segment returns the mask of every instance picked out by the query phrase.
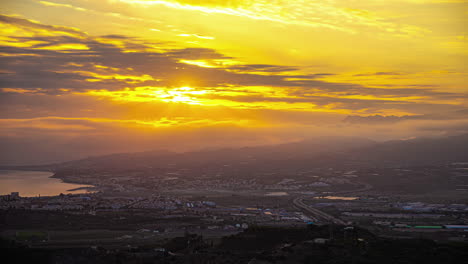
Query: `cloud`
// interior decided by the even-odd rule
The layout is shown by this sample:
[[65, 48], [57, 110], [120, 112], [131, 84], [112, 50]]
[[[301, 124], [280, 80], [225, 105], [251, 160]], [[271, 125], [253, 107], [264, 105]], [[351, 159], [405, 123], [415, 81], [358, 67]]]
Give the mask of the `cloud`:
[[64, 7], [73, 9], [77, 11], [81, 11], [85, 12], [88, 11], [87, 9], [79, 7], [76, 7], [72, 5], [68, 4], [64, 4], [52, 2], [46, 1], [39, 1], [39, 3], [45, 5], [45, 6], [54, 7]]
[[370, 73], [356, 74], [353, 76], [397, 76], [404, 75], [404, 73], [398, 72], [376, 72], [374, 73]]
[[169, 149], [179, 151], [184, 151], [210, 147], [232, 147], [258, 145], [284, 142], [285, 139], [277, 135], [266, 135], [267, 129], [253, 128], [243, 123], [249, 121], [229, 120], [222, 121], [210, 120], [188, 120], [160, 119], [158, 125], [151, 123], [145, 123], [138, 120], [126, 120], [81, 118], [43, 117], [28, 119], [0, 119], [0, 143], [2, 147], [0, 154], [0, 164], [22, 164], [55, 162], [81, 158], [91, 155], [98, 155], [121, 152], [147, 151], [157, 149]]
[[[368, 125], [351, 126], [342, 124], [332, 124], [320, 125], [316, 123], [307, 124], [291, 123], [278, 126], [252, 127], [239, 121], [211, 122], [214, 120], [202, 120], [182, 122], [171, 119], [159, 119], [161, 123], [175, 123], [177, 124], [160, 127], [149, 124], [144, 124], [136, 120], [117, 120], [97, 118], [77, 118], [43, 117], [28, 119], [0, 119], [0, 143], [2, 147], [0, 154], [0, 164], [41, 163], [55, 162], [81, 158], [91, 155], [100, 155], [119, 152], [125, 152], [146, 151], [158, 149], [167, 149], [175, 151], [184, 151], [216, 147], [236, 147], [283, 143], [326, 136], [353, 136], [366, 137], [378, 140], [383, 140], [408, 137], [408, 135], [415, 137], [452, 135], [468, 132], [468, 119], [458, 120], [407, 120], [396, 126], [392, 124]], [[199, 126], [195, 130], [192, 126]]]
[[[76, 93], [108, 97], [113, 100], [127, 100], [154, 101], [159, 99], [164, 102], [170, 101], [171, 96], [180, 102], [185, 98], [187, 102], [201, 102], [206, 105], [224, 105], [234, 108], [259, 108], [286, 109], [308, 111], [337, 111], [346, 112], [361, 111], [382, 113], [382, 109], [400, 109], [400, 112], [408, 112], [417, 105], [432, 105], [443, 110], [451, 110], [459, 104], [464, 95], [456, 93], [434, 91], [429, 88], [392, 87], [387, 89], [368, 87], [356, 84], [327, 82], [319, 79], [325, 76], [333, 76], [333, 73], [303, 74], [300, 67], [264, 64], [243, 64], [212, 49], [204, 48], [174, 48], [164, 42], [149, 42], [136, 38], [121, 35], [91, 36], [72, 28], [44, 25], [24, 19], [0, 16], [0, 21], [15, 28], [21, 27], [26, 34], [8, 36], [9, 40], [2, 48], [0, 87], [4, 93], [22, 93], [59, 94]], [[197, 64], [186, 64], [187, 61], [205, 61], [209, 67]], [[180, 87], [193, 87], [191, 92], [181, 91]], [[376, 75], [398, 74], [391, 72], [377, 72]], [[218, 63], [221, 61], [228, 62], [232, 60], [236, 63]]]
[[252, 0], [201, 0], [203, 1], [195, 0], [176, 0], [178, 1], [174, 1], [184, 4], [194, 5], [211, 6], [217, 6], [234, 7], [247, 6], [253, 2]]
[[[465, 127], [465, 118], [449, 120], [445, 117], [422, 120], [410, 120], [404, 117], [397, 127], [385, 124], [357, 126], [341, 123], [341, 119], [350, 114], [369, 115], [375, 114], [404, 116], [409, 114], [426, 115], [432, 112], [452, 112], [466, 108], [466, 93], [435, 91], [432, 86], [411, 85], [407, 86], [394, 85], [383, 88], [343, 82], [324, 81], [325, 77], [340, 77], [336, 73], [319, 71], [312, 73], [300, 66], [257, 63], [249, 64], [210, 48], [186, 48], [175, 42], [151, 41], [123, 35], [92, 36], [74, 28], [48, 25], [12, 16], [0, 16], [0, 25], [12, 31], [0, 38], [0, 144], [6, 147], [1, 150], [0, 162], [13, 163], [33, 153], [45, 152], [44, 158], [40, 161], [31, 156], [25, 160], [41, 162], [81, 157], [91, 154], [100, 154], [125, 151], [139, 151], [160, 148], [183, 150], [214, 146], [235, 146], [287, 142], [315, 135], [362, 135], [381, 139], [462, 131]], [[370, 71], [374, 76], [388, 76], [401, 74], [395, 71]], [[438, 124], [445, 125], [436, 130]]]
[[0, 15], [0, 23], [7, 24], [18, 29], [24, 29], [28, 31], [31, 31], [37, 34], [40, 34], [51, 35], [49, 34], [70, 36], [78, 38], [87, 36], [87, 34], [77, 29], [70, 27], [57, 26], [51, 25], [47, 25], [36, 22], [32, 20], [25, 19], [12, 16]]
[[[138, 21], [136, 22], [153, 23], [157, 24], [161, 21], [152, 19], [144, 19], [139, 17], [133, 16], [124, 15], [118, 12], [114, 12], [100, 11], [75, 5], [75, 3], [71, 4], [67, 4], [55, 2], [47, 1], [38, 1], [34, 1], [48, 8], [55, 8], [70, 9], [78, 12], [97, 15], [102, 15], [112, 19], [119, 19], [133, 22]], [[82, 6], [86, 6], [90, 3], [80, 3], [84, 5]], [[78, 0], [73, 2], [79, 2]]]
[[347, 116], [343, 121], [344, 123], [357, 124], [388, 124], [414, 120], [459, 120], [468, 119], [468, 109], [456, 110], [458, 111], [445, 112], [433, 113], [421, 115], [414, 115], [396, 116], [392, 115], [388, 116], [377, 115], [365, 116]]
[[142, 6], [146, 8], [163, 6], [168, 8], [210, 14], [214, 14], [235, 16], [255, 20], [262, 20], [282, 24], [323, 29], [355, 34], [364, 30], [382, 32], [396, 36], [422, 36], [431, 31], [424, 28], [413, 25], [408, 25], [400, 23], [395, 23], [390, 19], [385, 19], [368, 10], [356, 9], [352, 9], [333, 1], [278, 0], [272, 1], [262, 0], [252, 1], [248, 0], [240, 1], [228, 1], [208, 0], [204, 1], [186, 0], [111, 0], [135, 6]]

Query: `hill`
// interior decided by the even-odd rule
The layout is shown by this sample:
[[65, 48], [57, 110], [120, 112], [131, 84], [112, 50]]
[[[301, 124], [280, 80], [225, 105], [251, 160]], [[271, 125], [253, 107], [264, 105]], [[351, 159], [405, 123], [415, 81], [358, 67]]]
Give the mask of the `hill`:
[[285, 144], [257, 147], [231, 148], [181, 153], [170, 152], [163, 150], [147, 152], [129, 153], [124, 153], [93, 157], [69, 162], [39, 166], [3, 167], [5, 169], [59, 170], [64, 169], [92, 169], [133, 170], [173, 166], [182, 167], [226, 166], [234, 164], [248, 168], [268, 167], [272, 169], [278, 169], [295, 167], [300, 168], [332, 166], [347, 164], [361, 164], [358, 166], [405, 166], [442, 164], [454, 162], [468, 162], [468, 134], [437, 138], [422, 138], [407, 140], [397, 140], [378, 143], [369, 140], [357, 138], [316, 138], [318, 139]]

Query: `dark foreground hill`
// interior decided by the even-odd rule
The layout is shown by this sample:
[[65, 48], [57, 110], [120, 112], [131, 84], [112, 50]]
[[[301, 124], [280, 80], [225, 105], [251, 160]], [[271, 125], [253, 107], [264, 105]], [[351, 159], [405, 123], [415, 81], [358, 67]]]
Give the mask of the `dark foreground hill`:
[[[54, 263], [58, 264], [105, 263], [180, 263], [207, 264], [214, 263], [287, 264], [292, 263], [317, 264], [360, 263], [401, 264], [464, 263], [468, 257], [468, 246], [466, 242], [437, 243], [433, 241], [417, 239], [407, 239], [403, 240], [378, 238], [366, 230], [357, 228], [345, 231], [344, 227], [312, 226], [307, 228], [287, 228], [253, 227], [239, 234], [223, 238], [219, 243], [213, 244], [213, 241], [194, 234], [172, 239], [157, 245], [147, 245], [136, 247], [122, 247], [118, 249], [107, 249], [98, 247], [82, 248], [42, 249], [32, 249], [7, 241], [3, 241], [2, 249], [6, 250], [4, 258], [15, 260], [15, 263]], [[333, 239], [329, 240], [331, 234]]]

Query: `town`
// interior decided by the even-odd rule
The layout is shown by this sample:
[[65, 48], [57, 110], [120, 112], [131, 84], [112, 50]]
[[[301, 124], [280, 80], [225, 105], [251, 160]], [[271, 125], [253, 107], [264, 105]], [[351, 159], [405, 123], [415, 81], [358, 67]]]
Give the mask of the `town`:
[[[365, 228], [382, 237], [403, 237], [424, 238], [449, 241], [467, 241], [468, 207], [466, 200], [467, 163], [454, 163], [441, 166], [432, 166], [408, 168], [368, 168], [360, 169], [318, 168], [298, 171], [290, 170], [283, 173], [269, 172], [262, 168], [250, 172], [248, 177], [231, 177], [233, 164], [214, 165], [206, 168], [202, 174], [190, 167], [178, 168], [173, 163], [164, 168], [120, 172], [103, 169], [63, 169], [56, 172], [54, 177], [70, 182], [90, 185], [80, 194], [61, 194], [56, 196], [22, 197], [18, 192], [0, 196], [0, 208], [4, 223], [3, 236], [28, 242], [35, 246], [52, 247], [65, 243], [89, 244], [90, 240], [100, 245], [137, 244], [159, 241], [188, 233], [199, 234], [218, 239], [227, 235], [239, 233], [252, 226], [290, 227], [332, 224]], [[431, 184], [404, 186], [409, 174], [413, 181], [439, 181], [438, 175], [449, 175], [443, 184], [436, 186], [442, 195], [430, 197], [421, 195], [435, 187]], [[39, 225], [35, 229], [33, 221], [54, 221], [49, 229]], [[384, 182], [382, 178], [392, 174], [392, 182]], [[79, 237], [84, 228], [89, 236]]]

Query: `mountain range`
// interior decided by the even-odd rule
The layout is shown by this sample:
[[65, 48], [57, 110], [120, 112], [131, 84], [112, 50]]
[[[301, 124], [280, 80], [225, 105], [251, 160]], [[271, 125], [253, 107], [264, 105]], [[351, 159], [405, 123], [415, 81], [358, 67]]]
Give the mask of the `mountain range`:
[[468, 133], [463, 135], [435, 138], [421, 138], [405, 140], [396, 140], [384, 142], [377, 142], [360, 138], [319, 138], [291, 143], [256, 147], [232, 148], [227, 148], [211, 150], [202, 150], [194, 152], [177, 153], [164, 150], [157, 150], [148, 152], [124, 153], [92, 157], [61, 163], [36, 166], [23, 166], [19, 167], [3, 166], [3, 168], [13, 169], [17, 168], [28, 169], [49, 169], [54, 170], [68, 168], [114, 169], [119, 170], [144, 168], [165, 167], [175, 165], [185, 167], [202, 167], [208, 165], [242, 164], [242, 166], [266, 166], [278, 168], [296, 166], [300, 167], [327, 166], [332, 166], [336, 164], [360, 164], [360, 166], [403, 166], [443, 164], [453, 162], [468, 162]]

